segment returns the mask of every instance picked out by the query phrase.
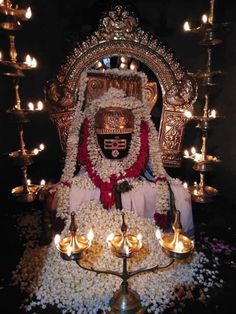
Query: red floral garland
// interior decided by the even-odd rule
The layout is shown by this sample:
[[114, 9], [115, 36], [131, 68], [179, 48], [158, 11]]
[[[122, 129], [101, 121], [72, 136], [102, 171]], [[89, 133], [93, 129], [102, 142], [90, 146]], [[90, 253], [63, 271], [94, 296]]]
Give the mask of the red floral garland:
[[141, 145], [139, 154], [137, 159], [132, 166], [125, 170], [126, 174], [125, 175], [121, 174], [117, 176], [114, 174], [109, 177], [109, 182], [104, 182], [97, 173], [94, 169], [88, 152], [89, 123], [89, 120], [86, 118], [83, 123], [83, 142], [79, 145], [78, 152], [78, 160], [81, 165], [85, 166], [89, 176], [92, 181], [101, 191], [100, 198], [101, 203], [103, 204], [105, 208], [110, 208], [114, 205], [115, 201], [115, 197], [114, 190], [117, 184], [117, 181], [122, 179], [129, 178], [135, 178], [139, 176], [143, 170], [148, 159], [149, 149], [148, 133], [149, 129], [148, 124], [144, 121], [141, 122], [140, 131], [140, 137]]

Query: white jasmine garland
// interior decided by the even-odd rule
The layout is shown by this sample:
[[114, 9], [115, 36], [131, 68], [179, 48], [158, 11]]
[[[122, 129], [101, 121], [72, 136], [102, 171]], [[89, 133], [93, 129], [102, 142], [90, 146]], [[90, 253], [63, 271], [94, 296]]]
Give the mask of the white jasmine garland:
[[[114, 292], [120, 287], [121, 281], [117, 276], [102, 274], [96, 275], [95, 273], [81, 269], [74, 261], [66, 261], [62, 260], [59, 253], [56, 249], [54, 243], [48, 246], [31, 248], [26, 250], [13, 276], [14, 282], [30, 295], [31, 300], [24, 306], [27, 312], [37, 306], [44, 308], [49, 304], [57, 307], [61, 312], [78, 313], [96, 313], [100, 310], [107, 311], [109, 307], [109, 302]], [[129, 287], [139, 293], [143, 307], [151, 304], [150, 313], [162, 313], [178, 297], [177, 288], [185, 289], [187, 298], [191, 298], [191, 292], [198, 284], [202, 289], [202, 299], [207, 296], [209, 288], [223, 285], [218, 276], [217, 268], [208, 269], [209, 259], [201, 252], [197, 252], [185, 263], [176, 261], [171, 267], [162, 271], [143, 273], [130, 278]], [[112, 255], [106, 243], [107, 236], [111, 233], [120, 233], [121, 222], [122, 222], [120, 210], [105, 211], [99, 202], [91, 201], [82, 204], [78, 211], [76, 218], [79, 234], [86, 234], [92, 226], [95, 236], [93, 243], [83, 259], [83, 263], [88, 266], [92, 266], [96, 269], [122, 271], [122, 260]], [[143, 237], [143, 247], [137, 256], [128, 260], [128, 267], [129, 271], [156, 265], [165, 265], [170, 261], [163, 253], [155, 235], [156, 227], [152, 221], [141, 217], [129, 210], [124, 210], [126, 223], [128, 227], [128, 232], [135, 235], [141, 233]], [[64, 237], [68, 234], [69, 220], [63, 232]]]
[[[75, 185], [78, 187], [80, 183], [88, 189], [90, 185], [88, 180], [86, 183], [84, 178], [74, 180], [73, 178], [76, 166], [78, 149], [79, 135], [82, 123], [86, 117], [89, 121], [88, 153], [94, 169], [103, 181], [109, 182], [109, 177], [113, 174], [117, 175], [121, 174], [125, 175], [125, 170], [129, 168], [137, 159], [140, 152], [140, 128], [142, 120], [148, 122], [149, 130], [148, 136], [149, 140], [149, 157], [153, 166], [153, 173], [156, 178], [165, 176], [165, 171], [162, 164], [161, 153], [159, 146], [157, 131], [147, 111], [146, 96], [144, 86], [147, 82], [147, 78], [144, 73], [127, 70], [111, 69], [113, 70], [106, 70], [106, 73], [121, 76], [140, 76], [142, 83], [142, 92], [143, 100], [142, 102], [134, 97], [126, 97], [125, 92], [119, 89], [111, 88], [100, 98], [93, 101], [90, 105], [86, 107], [84, 112], [81, 111], [85, 101], [85, 96], [86, 84], [88, 79], [85, 71], [81, 76], [79, 90], [79, 95], [74, 117], [68, 136], [67, 147], [67, 152], [64, 170], [61, 179], [61, 183], [66, 182], [67, 185], [63, 184], [59, 185], [57, 194], [59, 199], [57, 213], [57, 215], [63, 218], [68, 217], [69, 208], [70, 186]], [[131, 110], [134, 116], [134, 129], [132, 135], [131, 145], [129, 151], [128, 156], [120, 160], [109, 160], [104, 158], [97, 142], [94, 126], [94, 117], [99, 108], [112, 107], [122, 107]], [[169, 194], [167, 182], [163, 182], [157, 181], [156, 185], [157, 195], [156, 211], [162, 213], [169, 209]], [[100, 71], [92, 71], [96, 73]]]

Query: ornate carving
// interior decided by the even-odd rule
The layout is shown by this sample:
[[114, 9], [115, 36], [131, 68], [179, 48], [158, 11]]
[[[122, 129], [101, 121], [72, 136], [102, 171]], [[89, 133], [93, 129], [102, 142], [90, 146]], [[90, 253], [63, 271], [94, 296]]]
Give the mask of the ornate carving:
[[132, 133], [134, 125], [134, 117], [131, 111], [128, 109], [117, 107], [109, 107], [105, 108], [101, 108], [96, 114], [95, 117], [95, 123], [96, 133], [99, 134], [123, 134]]
[[164, 101], [166, 109], [174, 111], [177, 111], [192, 110], [192, 103], [195, 102], [197, 96], [196, 89], [197, 88], [194, 88], [193, 82], [191, 78], [185, 78], [182, 80], [178, 81], [174, 84], [171, 86], [169, 90], [167, 90]]
[[186, 122], [186, 118], [184, 116], [182, 112], [178, 112], [166, 110], [163, 117], [162, 129], [160, 133], [160, 143], [163, 154], [163, 161], [166, 166], [176, 167], [179, 166], [179, 162], [181, 161], [182, 149], [182, 141], [184, 129], [184, 126]]
[[[79, 82], [81, 74], [84, 70], [92, 68], [97, 62], [105, 57], [109, 58], [111, 57], [130, 56], [149, 67], [159, 82], [161, 89], [163, 101], [163, 106], [162, 115], [159, 133], [160, 144], [163, 149], [163, 161], [165, 166], [180, 166], [181, 159], [180, 150], [185, 121], [183, 114], [184, 109], [192, 110], [192, 106], [196, 98], [196, 84], [184, 70], [179, 63], [175, 60], [173, 55], [168, 48], [160, 43], [158, 39], [146, 33], [138, 27], [138, 19], [124, 7], [120, 6], [115, 6], [114, 8], [105, 13], [96, 32], [83, 43], [77, 45], [72, 54], [68, 56], [66, 63], [62, 66], [57, 76], [48, 86], [46, 90], [46, 98], [48, 102], [48, 107], [50, 112], [66, 112], [69, 108], [71, 114], [77, 99]], [[180, 123], [175, 128], [178, 135], [167, 139], [169, 123], [166, 118], [172, 112], [173, 121], [177, 122], [181, 115], [184, 123]], [[68, 125], [61, 126], [63, 123], [58, 119], [57, 127], [61, 137]], [[93, 93], [98, 92], [98, 87], [93, 85]], [[172, 138], [174, 142], [172, 146], [168, 144]], [[89, 91], [88, 98], [92, 97]], [[178, 146], [178, 152], [174, 150]], [[98, 82], [92, 84], [101, 84]]]
[[50, 114], [50, 117], [53, 123], [57, 126], [60, 143], [62, 151], [65, 152], [66, 150], [66, 142], [68, 134], [70, 124], [71, 124], [74, 112], [73, 108], [71, 111], [61, 112], [56, 113], [56, 112]]
[[158, 96], [157, 83], [153, 81], [149, 81], [144, 87], [145, 91], [145, 95], [147, 104], [148, 104], [149, 111], [150, 113], [156, 103], [158, 98]]
[[88, 78], [86, 94], [86, 101], [89, 105], [92, 100], [100, 97], [111, 87], [125, 90], [127, 96], [133, 96], [141, 100], [142, 96], [141, 89], [142, 91], [142, 83], [139, 77], [137, 76], [132, 77], [132, 81], [129, 76], [117, 76], [113, 73], [112, 75], [108, 73], [88, 73]]
[[95, 34], [99, 40], [110, 40], [129, 39], [133, 39], [136, 33], [136, 40], [138, 37], [138, 18], [134, 16], [133, 12], [130, 12], [125, 8], [120, 5], [117, 5], [112, 9], [108, 11], [100, 21], [100, 25], [99, 29]]

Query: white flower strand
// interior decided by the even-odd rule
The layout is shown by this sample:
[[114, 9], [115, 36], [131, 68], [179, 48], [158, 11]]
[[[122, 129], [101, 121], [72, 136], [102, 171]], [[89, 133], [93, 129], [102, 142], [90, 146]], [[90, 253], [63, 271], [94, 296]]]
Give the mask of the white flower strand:
[[[88, 78], [86, 72], [82, 73], [80, 81], [78, 100], [73, 121], [68, 135], [67, 146], [67, 154], [62, 176], [60, 181], [69, 184], [78, 186], [80, 181], [73, 180], [74, 172], [76, 167], [78, 150], [79, 134], [84, 117], [89, 117], [90, 126], [89, 131], [88, 148], [89, 156], [96, 172], [99, 174], [102, 180], [109, 181], [110, 174], [125, 174], [125, 169], [127, 169], [137, 160], [140, 150], [140, 130], [141, 120], [147, 121], [149, 128], [150, 158], [153, 165], [153, 171], [155, 176], [165, 176], [165, 172], [162, 165], [161, 154], [159, 146], [157, 131], [151, 120], [150, 116], [147, 111], [147, 107], [145, 103], [145, 91], [144, 86], [147, 82], [147, 78], [145, 74], [141, 72], [135, 72], [128, 70], [121, 71], [117, 69], [107, 70], [107, 73], [121, 75], [140, 76], [142, 83], [142, 88], [143, 102], [140, 101], [133, 97], [125, 97], [125, 91], [112, 88], [99, 99], [95, 99], [90, 106], [85, 107], [85, 111], [82, 113], [82, 108], [85, 101], [85, 91]], [[131, 110], [135, 117], [131, 145], [128, 156], [121, 161], [115, 161], [103, 159], [100, 149], [97, 144], [95, 130], [91, 125], [94, 125], [94, 116], [100, 107], [104, 108], [111, 106], [120, 106]], [[70, 186], [58, 185], [58, 201], [57, 216], [68, 219], [70, 191]], [[168, 188], [167, 183], [158, 181], [156, 185], [157, 195], [156, 211], [161, 212], [168, 210], [169, 205], [168, 194]], [[89, 187], [88, 181], [86, 186]], [[81, 181], [85, 182], [83, 178]]]
[[[109, 301], [115, 291], [119, 288], [121, 280], [115, 276], [102, 274], [98, 275], [92, 272], [83, 270], [74, 261], [68, 262], [61, 259], [53, 243], [48, 247], [30, 249], [26, 251], [17, 267], [13, 277], [15, 284], [20, 285], [22, 290], [27, 292], [33, 300], [25, 307], [28, 312], [36, 306], [44, 308], [49, 304], [56, 306], [63, 312], [78, 313], [96, 313], [100, 310], [105, 312], [109, 306]], [[171, 267], [163, 271], [139, 274], [129, 280], [129, 286], [140, 294], [142, 305], [147, 306], [152, 304], [151, 309], [153, 313], [162, 313], [177, 296], [175, 292], [176, 287], [186, 287], [186, 291], [192, 291], [197, 284], [207, 289], [221, 284], [216, 269], [211, 270], [207, 268], [208, 260], [202, 252], [195, 252], [192, 258], [187, 263], [177, 262]], [[95, 236], [94, 242], [88, 251], [83, 262], [97, 269], [121, 271], [122, 267], [122, 260], [113, 256], [106, 243], [106, 236], [111, 233], [120, 233], [121, 219], [120, 211], [114, 210], [107, 212], [99, 202], [91, 201], [82, 205], [78, 210], [77, 221], [79, 233], [86, 233], [93, 224]], [[129, 231], [134, 234], [141, 233], [143, 237], [143, 248], [140, 252], [139, 257], [131, 258], [128, 264], [129, 270], [133, 270], [151, 266], [155, 264], [166, 265], [169, 259], [163, 254], [155, 236], [156, 227], [152, 221], [139, 217], [134, 212], [124, 210]], [[67, 234], [69, 222], [62, 234]]]
[[[63, 171], [60, 182], [66, 182], [70, 184], [73, 177], [76, 166], [77, 158], [77, 152], [79, 140], [79, 134], [84, 117], [82, 110], [83, 105], [85, 100], [85, 93], [87, 80], [88, 80], [86, 71], [81, 74], [79, 89], [78, 99], [73, 120], [68, 134], [65, 165]], [[62, 187], [58, 184], [57, 193], [58, 203], [57, 216], [60, 216], [62, 218], [68, 218], [69, 206], [70, 189], [67, 185]]]

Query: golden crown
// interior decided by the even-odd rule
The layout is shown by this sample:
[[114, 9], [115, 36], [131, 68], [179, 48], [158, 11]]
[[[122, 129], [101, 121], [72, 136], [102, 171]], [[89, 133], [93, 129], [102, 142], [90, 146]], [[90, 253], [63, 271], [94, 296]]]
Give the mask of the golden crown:
[[129, 109], [118, 107], [107, 107], [105, 108], [100, 108], [96, 114], [95, 117], [95, 130], [97, 134], [123, 134], [132, 133], [134, 126], [134, 117], [132, 113]]

